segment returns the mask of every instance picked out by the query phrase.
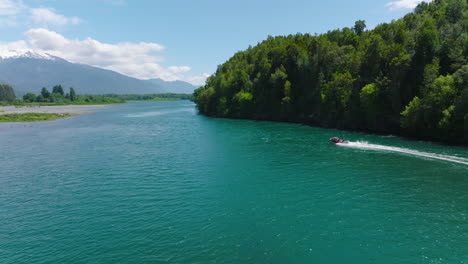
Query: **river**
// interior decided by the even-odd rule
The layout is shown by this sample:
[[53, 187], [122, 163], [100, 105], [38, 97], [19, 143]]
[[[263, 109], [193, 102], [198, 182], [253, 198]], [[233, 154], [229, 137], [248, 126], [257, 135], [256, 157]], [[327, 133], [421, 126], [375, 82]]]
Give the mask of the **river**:
[[[114, 106], [93, 113], [51, 122], [33, 123], [0, 123], [0, 263], [309, 263], [468, 263], [468, 149], [407, 140], [391, 136], [380, 136], [310, 127], [292, 124], [209, 118], [197, 114], [194, 104], [188, 101], [168, 102], [135, 102]], [[349, 145], [338, 146], [327, 141], [334, 135], [351, 140]]]

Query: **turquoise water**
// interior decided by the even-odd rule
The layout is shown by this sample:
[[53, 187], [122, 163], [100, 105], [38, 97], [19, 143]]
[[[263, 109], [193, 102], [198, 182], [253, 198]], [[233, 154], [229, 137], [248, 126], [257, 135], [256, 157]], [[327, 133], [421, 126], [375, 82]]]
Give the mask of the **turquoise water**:
[[[0, 263], [369, 263], [468, 263], [468, 149], [406, 140], [397, 137], [368, 135], [289, 124], [208, 118], [197, 114], [193, 104], [189, 101], [133, 103], [113, 106], [95, 113], [52, 122], [36, 123], [0, 123]], [[345, 137], [353, 143], [347, 146], [336, 146], [327, 141], [332, 136]]]

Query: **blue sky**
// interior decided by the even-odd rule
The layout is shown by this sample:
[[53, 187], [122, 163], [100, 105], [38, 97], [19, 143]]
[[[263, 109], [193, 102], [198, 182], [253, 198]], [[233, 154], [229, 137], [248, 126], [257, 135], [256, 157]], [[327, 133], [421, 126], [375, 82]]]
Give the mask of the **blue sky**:
[[330, 30], [354, 25], [354, 21], [361, 19], [365, 20], [368, 28], [399, 18], [410, 11], [420, 0], [335, 0], [321, 1], [291, 0], [287, 1], [269, 0], [239, 0], [235, 1], [209, 0], [174, 0], [168, 1], [146, 0], [0, 0], [0, 50], [13, 49], [31, 49], [38, 50], [62, 57], [73, 62], [84, 63], [116, 71], [131, 76], [144, 79], [153, 78], [161, 78], [167, 80], [183, 80], [199, 84], [221, 64], [235, 53], [263, 40], [269, 35], [273, 36], [299, 33], [323, 33]]

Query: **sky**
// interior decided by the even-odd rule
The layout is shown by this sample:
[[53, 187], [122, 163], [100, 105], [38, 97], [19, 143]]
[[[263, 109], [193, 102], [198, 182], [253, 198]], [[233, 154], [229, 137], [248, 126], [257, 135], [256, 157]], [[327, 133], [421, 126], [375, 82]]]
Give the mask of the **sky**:
[[214, 73], [218, 65], [222, 64], [235, 53], [257, 44], [269, 36], [285, 35], [300, 33], [320, 34], [335, 29], [353, 26], [356, 20], [365, 20], [368, 29], [373, 29], [376, 25], [397, 19], [409, 12], [422, 0], [332, 0], [325, 1], [309, 0], [239, 0], [233, 1], [215, 0], [28, 0], [0, 0], [0, 50], [35, 50], [57, 56], [72, 62], [87, 64], [116, 71], [129, 76], [142, 79], [160, 78], [167, 81], [181, 80], [197, 85], [202, 85], [208, 76]]

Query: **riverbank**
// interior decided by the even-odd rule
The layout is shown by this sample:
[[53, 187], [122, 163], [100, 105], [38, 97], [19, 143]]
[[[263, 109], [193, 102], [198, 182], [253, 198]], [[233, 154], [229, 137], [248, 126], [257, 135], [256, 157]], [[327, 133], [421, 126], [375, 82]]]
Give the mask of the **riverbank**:
[[[89, 113], [102, 109], [108, 108], [110, 105], [63, 105], [59, 106], [25, 106], [21, 107], [9, 106], [0, 106], [0, 122], [20, 122], [43, 121], [49, 121], [67, 117]], [[42, 117], [38, 119], [36, 117], [40, 115]], [[34, 121], [30, 118], [33, 117]]]
[[81, 114], [93, 112], [97, 110], [103, 109], [109, 107], [109, 105], [62, 105], [58, 106], [24, 106], [20, 107], [10, 106], [0, 106], [0, 115], [7, 114], [31, 113], [51, 113], [62, 114], [66, 113], [73, 114]]

